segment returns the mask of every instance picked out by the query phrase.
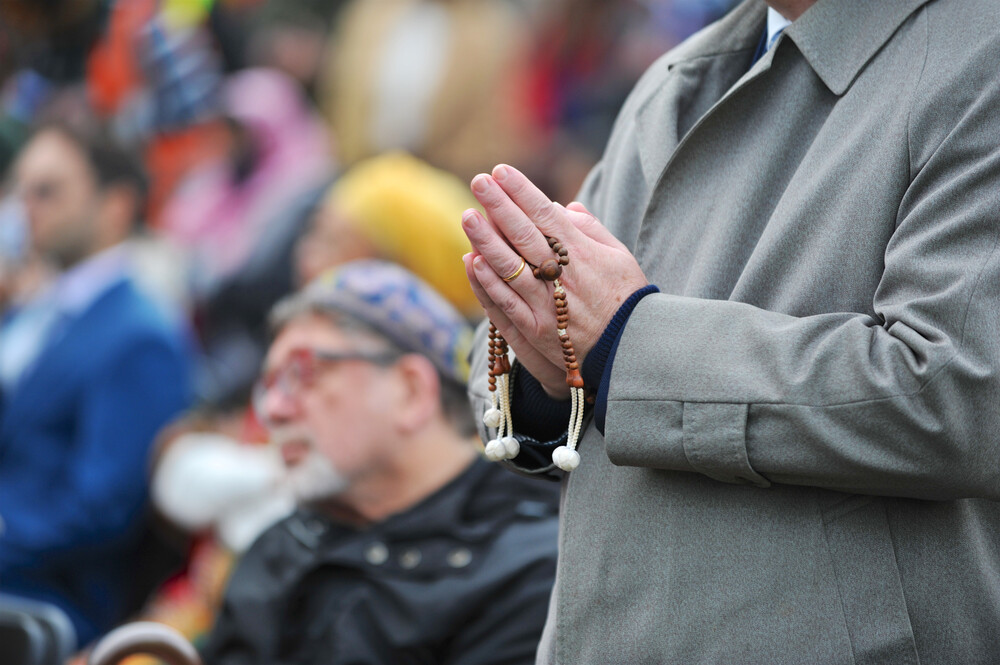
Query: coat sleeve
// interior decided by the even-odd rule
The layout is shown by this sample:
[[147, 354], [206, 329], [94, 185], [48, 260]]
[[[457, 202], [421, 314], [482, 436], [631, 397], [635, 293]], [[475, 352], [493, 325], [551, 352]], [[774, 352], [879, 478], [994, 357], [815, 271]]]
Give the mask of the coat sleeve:
[[[766, 486], [771, 482], [814, 486], [863, 493], [933, 499], [976, 497], [1000, 499], [1000, 253], [1000, 145], [995, 136], [1000, 86], [992, 73], [972, 100], [958, 110], [945, 89], [911, 117], [911, 182], [898, 210], [895, 231], [885, 249], [883, 274], [873, 299], [875, 316], [848, 312], [798, 317], [763, 310], [746, 304], [656, 294], [641, 300], [624, 330], [611, 375], [605, 435], [609, 457], [614, 464], [701, 473], [722, 481]], [[958, 118], [943, 126], [942, 109]]]
[[160, 338], [149, 337], [131, 341], [115, 354], [114, 362], [100, 372], [87, 387], [79, 406], [77, 431], [71, 457], [61, 461], [66, 480], [6, 515], [6, 530], [0, 542], [0, 563], [17, 565], [30, 565], [41, 558], [49, 562], [59, 559], [69, 561], [82, 552], [93, 552], [130, 534], [144, 507], [147, 483], [147, 456], [157, 431], [185, 407], [189, 396], [186, 361], [178, 348]]

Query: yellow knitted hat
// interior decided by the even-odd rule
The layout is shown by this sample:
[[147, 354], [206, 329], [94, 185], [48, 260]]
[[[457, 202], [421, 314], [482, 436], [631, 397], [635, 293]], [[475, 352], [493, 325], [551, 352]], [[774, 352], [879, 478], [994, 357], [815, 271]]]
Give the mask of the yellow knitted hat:
[[478, 205], [465, 183], [449, 173], [437, 169], [406, 153], [392, 152], [360, 162], [342, 175], [328, 192], [324, 206], [333, 210], [362, 234], [379, 250], [382, 258], [402, 265], [432, 286], [466, 316], [479, 317], [482, 311], [469, 286], [461, 257], [472, 249], [461, 227], [462, 212]]

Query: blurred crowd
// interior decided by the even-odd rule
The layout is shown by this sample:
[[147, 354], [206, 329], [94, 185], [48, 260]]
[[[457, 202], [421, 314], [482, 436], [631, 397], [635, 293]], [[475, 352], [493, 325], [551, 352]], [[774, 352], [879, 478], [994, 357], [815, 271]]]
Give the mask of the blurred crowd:
[[[70, 613], [82, 645], [140, 609], [196, 638], [210, 627], [232, 556], [289, 507], [290, 497], [272, 497], [248, 511], [250, 487], [265, 486], [275, 460], [258, 452], [239, 458], [258, 475], [238, 480], [242, 509], [221, 519], [225, 501], [173, 491], [167, 478], [159, 491], [195, 542], [170, 540], [146, 509], [149, 460], [174, 443], [199, 440], [203, 456], [176, 463], [215, 471], [223, 488], [232, 449], [266, 441], [267, 434], [248, 405], [268, 344], [268, 314], [274, 304], [335, 265], [371, 257], [399, 264], [431, 286], [472, 322], [481, 316], [459, 259], [469, 248], [459, 225], [462, 211], [476, 205], [466, 186], [472, 176], [502, 162], [515, 164], [557, 201], [568, 202], [598, 158], [625, 95], [652, 60], [733, 6], [725, 0], [0, 0], [0, 312], [0, 591], [46, 598], [41, 578], [91, 566], [86, 589], [74, 589]], [[182, 551], [184, 570], [168, 582], [144, 569], [128, 579], [141, 593], [120, 594], [122, 568], [153, 550]], [[59, 441], [78, 441], [84, 432], [92, 442], [84, 454]], [[31, 450], [17, 450], [16, 442], [31, 439]], [[179, 563], [164, 555], [164, 572]]]

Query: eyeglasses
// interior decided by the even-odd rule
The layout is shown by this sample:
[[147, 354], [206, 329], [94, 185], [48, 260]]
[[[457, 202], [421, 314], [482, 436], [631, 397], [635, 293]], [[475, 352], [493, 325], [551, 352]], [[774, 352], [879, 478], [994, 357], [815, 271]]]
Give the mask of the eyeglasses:
[[372, 352], [352, 351], [338, 352], [304, 348], [293, 350], [289, 355], [289, 359], [281, 366], [261, 376], [254, 385], [252, 398], [254, 410], [259, 422], [268, 424], [266, 405], [268, 397], [275, 390], [279, 391], [283, 397], [293, 400], [299, 398], [304, 389], [311, 387], [315, 384], [321, 365], [335, 364], [350, 361], [361, 361], [385, 367], [393, 364], [400, 358], [399, 354], [394, 352]]

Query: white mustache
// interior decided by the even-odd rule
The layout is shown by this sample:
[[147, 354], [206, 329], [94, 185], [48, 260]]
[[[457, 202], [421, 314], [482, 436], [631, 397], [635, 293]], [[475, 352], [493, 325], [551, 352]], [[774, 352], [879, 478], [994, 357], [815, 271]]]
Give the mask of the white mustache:
[[285, 467], [281, 482], [282, 486], [293, 495], [297, 501], [307, 503], [333, 497], [348, 488], [349, 482], [334, 466], [330, 460], [316, 448], [314, 439], [299, 430], [290, 429], [272, 432], [271, 441], [277, 451], [285, 444], [307, 444], [308, 451], [303, 460], [293, 467]]
[[270, 443], [274, 446], [279, 449], [283, 446], [290, 443], [304, 443], [312, 450], [316, 449], [315, 441], [309, 433], [300, 429], [290, 428], [285, 429], [270, 429]]

